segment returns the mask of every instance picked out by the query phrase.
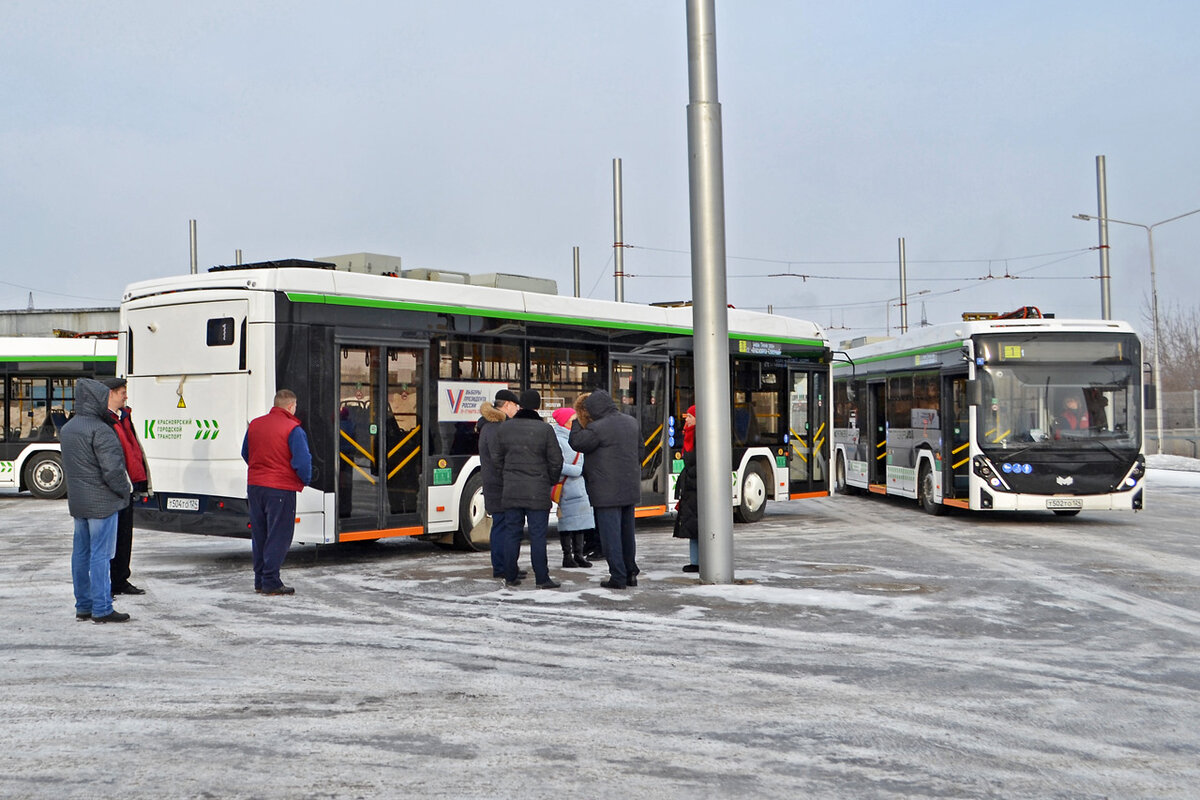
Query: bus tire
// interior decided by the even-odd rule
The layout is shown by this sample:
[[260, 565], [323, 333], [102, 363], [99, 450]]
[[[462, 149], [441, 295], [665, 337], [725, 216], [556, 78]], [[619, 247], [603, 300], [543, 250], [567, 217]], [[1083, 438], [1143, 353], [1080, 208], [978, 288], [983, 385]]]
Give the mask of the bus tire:
[[945, 513], [945, 506], [935, 500], [935, 490], [933, 472], [928, 462], [924, 462], [920, 470], [918, 484], [918, 499], [925, 512], [935, 516], [939, 516]]
[[846, 478], [845, 454], [838, 452], [835, 470], [835, 493], [841, 495], [847, 495], [851, 493]]
[[42, 499], [60, 499], [66, 495], [67, 489], [60, 455], [55, 452], [43, 452], [32, 455], [26, 463], [23, 470], [25, 485], [33, 496]]
[[471, 551], [490, 550], [490, 527], [485, 508], [482, 488], [483, 482], [481, 473], [477, 471], [468, 479], [463, 492], [459, 512], [459, 528], [455, 535], [455, 544], [459, 549]]
[[741, 491], [741, 501], [734, 512], [735, 521], [742, 523], [751, 523], [759, 521], [764, 515], [768, 493], [768, 480], [761, 465], [757, 462], [750, 462], [743, 476]]
[[1072, 517], [1078, 515], [1082, 509], [1054, 509], [1053, 513], [1058, 516], [1065, 517]]

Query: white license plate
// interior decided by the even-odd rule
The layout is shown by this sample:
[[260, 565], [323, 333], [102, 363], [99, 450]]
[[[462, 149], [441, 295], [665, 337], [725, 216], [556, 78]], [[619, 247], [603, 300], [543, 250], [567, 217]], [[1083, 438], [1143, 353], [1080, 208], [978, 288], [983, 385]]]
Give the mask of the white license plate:
[[166, 510], [171, 511], [186, 511], [199, 512], [199, 498], [192, 498], [170, 497], [166, 501]]
[[1046, 509], [1083, 509], [1083, 500], [1080, 498], [1050, 498], [1046, 500]]

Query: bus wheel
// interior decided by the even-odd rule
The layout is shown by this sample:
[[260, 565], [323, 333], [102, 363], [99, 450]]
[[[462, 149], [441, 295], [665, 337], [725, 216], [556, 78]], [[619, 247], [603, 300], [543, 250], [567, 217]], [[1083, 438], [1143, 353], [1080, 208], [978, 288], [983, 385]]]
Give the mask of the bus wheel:
[[734, 514], [736, 522], [747, 523], [757, 522], [764, 516], [767, 497], [767, 479], [761, 466], [753, 461], [748, 467], [744, 474], [741, 493], [741, 501]]
[[477, 551], [490, 549], [490, 521], [486, 513], [482, 488], [483, 479], [480, 473], [476, 472], [467, 482], [464, 488], [459, 513], [459, 528], [455, 536], [455, 544], [459, 549]]
[[44, 499], [58, 499], [64, 497], [67, 491], [64, 472], [59, 454], [54, 452], [44, 452], [31, 456], [24, 468], [24, 477], [26, 486], [33, 496]]
[[945, 506], [935, 500], [935, 490], [933, 473], [927, 462], [922, 466], [918, 483], [919, 491], [919, 502], [927, 513], [937, 516], [944, 514]]
[[1078, 515], [1082, 509], [1053, 509], [1053, 514], [1064, 517], [1072, 517]]

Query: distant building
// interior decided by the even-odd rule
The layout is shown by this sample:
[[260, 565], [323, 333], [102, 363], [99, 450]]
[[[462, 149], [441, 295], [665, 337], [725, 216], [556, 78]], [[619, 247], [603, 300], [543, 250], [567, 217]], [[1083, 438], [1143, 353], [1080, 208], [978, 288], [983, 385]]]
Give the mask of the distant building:
[[119, 307], [105, 308], [44, 309], [28, 310], [10, 310], [0, 311], [0, 336], [48, 336], [103, 332], [116, 332], [119, 327]]

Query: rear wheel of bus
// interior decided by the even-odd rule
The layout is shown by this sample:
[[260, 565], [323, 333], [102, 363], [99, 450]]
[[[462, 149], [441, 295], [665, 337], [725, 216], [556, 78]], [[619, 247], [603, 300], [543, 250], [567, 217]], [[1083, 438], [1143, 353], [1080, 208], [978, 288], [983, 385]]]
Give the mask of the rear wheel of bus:
[[33, 496], [43, 499], [58, 499], [65, 496], [67, 490], [63, 468], [59, 454], [54, 452], [42, 452], [30, 457], [24, 468], [24, 474], [25, 484]]

